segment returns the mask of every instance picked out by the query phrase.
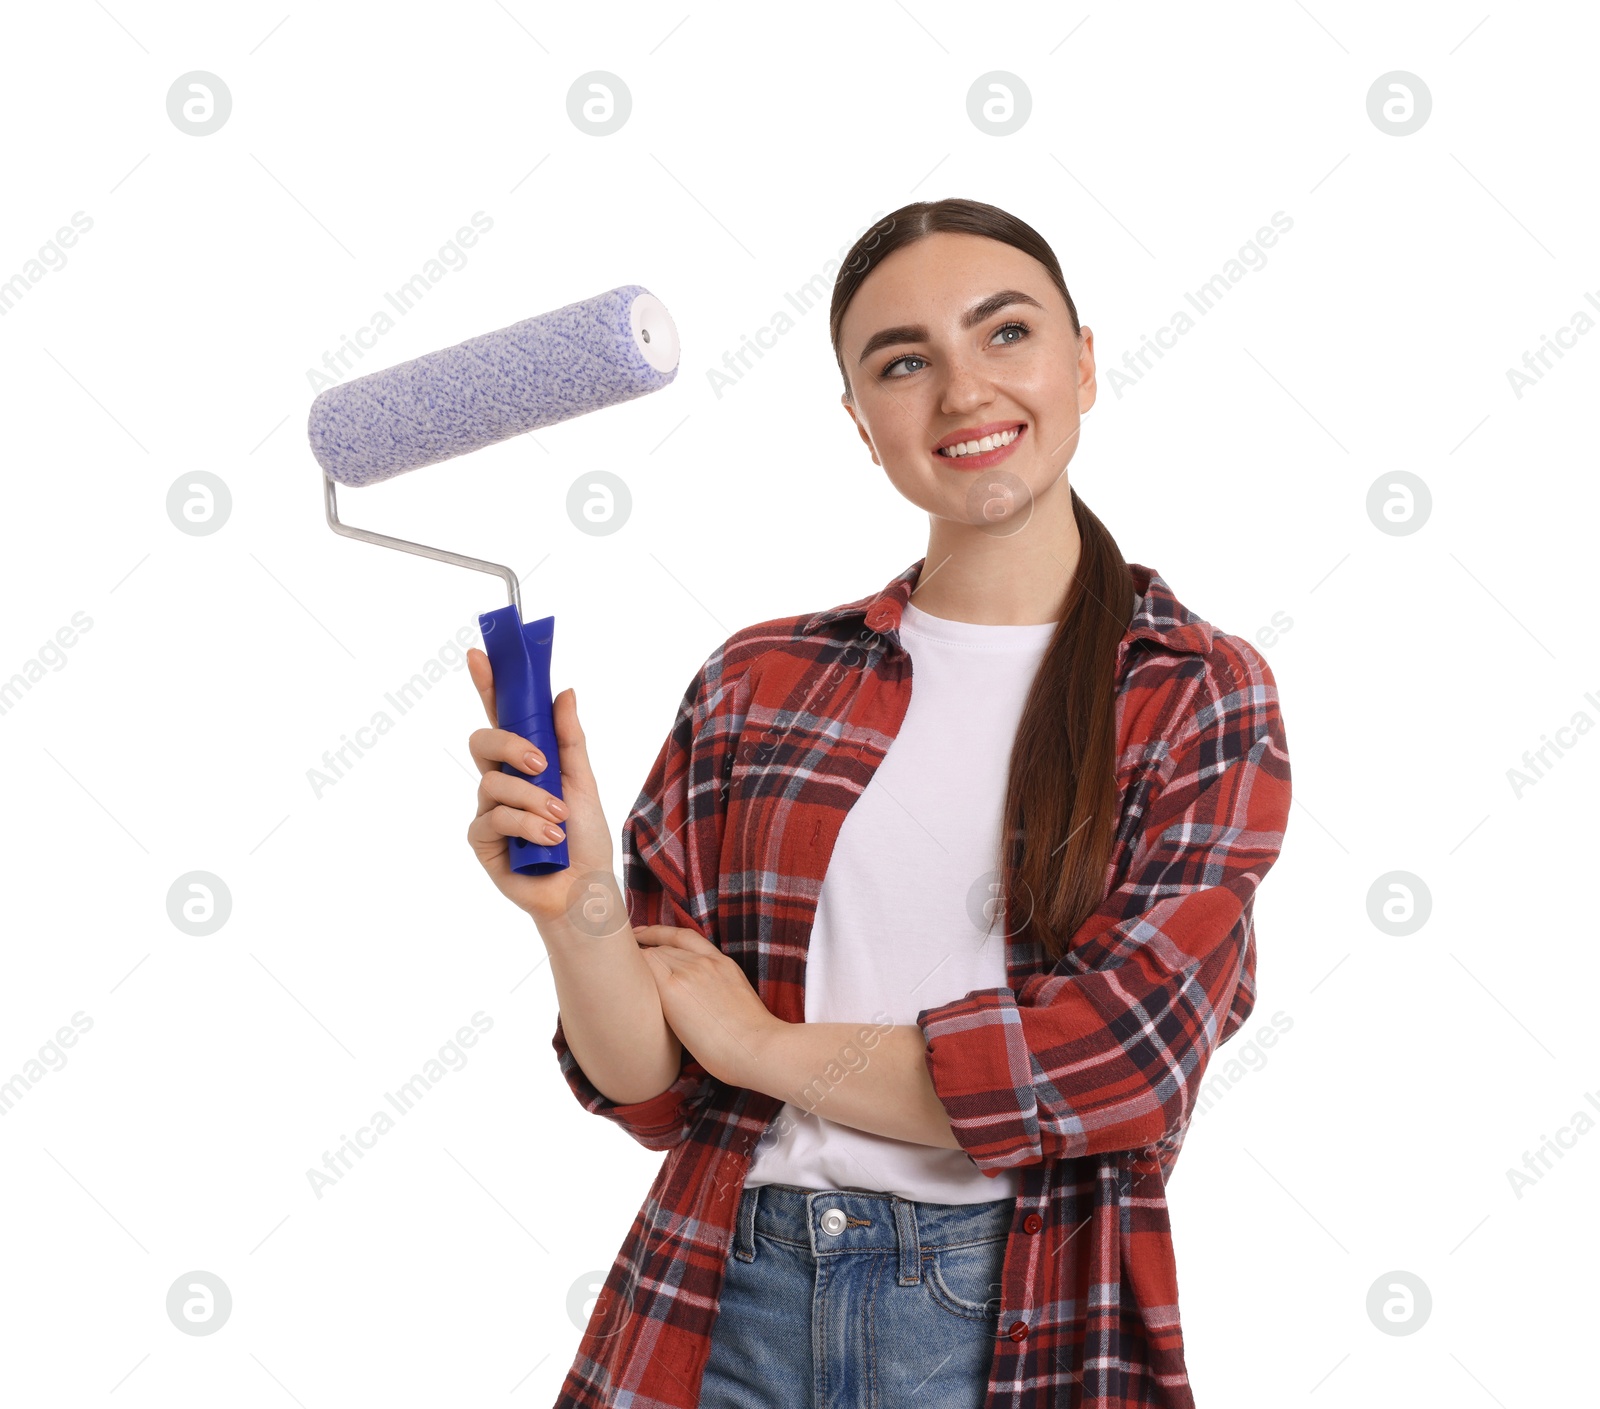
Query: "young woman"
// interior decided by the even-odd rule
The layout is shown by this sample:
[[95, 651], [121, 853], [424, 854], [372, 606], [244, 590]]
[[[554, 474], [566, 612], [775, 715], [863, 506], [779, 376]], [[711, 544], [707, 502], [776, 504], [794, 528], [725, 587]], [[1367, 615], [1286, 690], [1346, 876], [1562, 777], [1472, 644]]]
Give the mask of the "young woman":
[[[623, 831], [624, 895], [570, 689], [554, 701], [566, 804], [498, 767], [539, 768], [525, 741], [491, 727], [470, 737], [482, 778], [469, 840], [500, 890], [534, 916], [548, 949], [561, 1007], [553, 1044], [573, 1094], [650, 1149], [668, 1152], [597, 1300], [557, 1408], [789, 1409], [804, 1404], [964, 1409], [1191, 1406], [1165, 1191], [1211, 1055], [1248, 1017], [1255, 1002], [1254, 892], [1280, 850], [1291, 796], [1287, 748], [1273, 675], [1255, 649], [1189, 610], [1154, 569], [1129, 562], [1066, 480], [1083, 414], [1095, 403], [1095, 354], [1051, 250], [1030, 226], [992, 205], [953, 199], [905, 206], [866, 231], [837, 275], [830, 324], [848, 412], [873, 462], [929, 521], [928, 553], [867, 597], [737, 631], [701, 665]], [[549, 877], [511, 875], [506, 837], [556, 838], [565, 824], [572, 867]], [[486, 656], [473, 651], [470, 666], [493, 724], [493, 688]]]

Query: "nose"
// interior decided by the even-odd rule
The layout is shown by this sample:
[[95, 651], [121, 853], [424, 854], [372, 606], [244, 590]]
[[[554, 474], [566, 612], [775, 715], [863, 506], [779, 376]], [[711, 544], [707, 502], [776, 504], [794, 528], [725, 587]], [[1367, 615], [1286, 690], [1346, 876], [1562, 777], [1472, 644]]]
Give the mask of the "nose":
[[945, 359], [946, 372], [941, 390], [941, 408], [947, 415], [963, 415], [994, 400], [994, 389], [979, 356], [967, 348], [951, 352]]

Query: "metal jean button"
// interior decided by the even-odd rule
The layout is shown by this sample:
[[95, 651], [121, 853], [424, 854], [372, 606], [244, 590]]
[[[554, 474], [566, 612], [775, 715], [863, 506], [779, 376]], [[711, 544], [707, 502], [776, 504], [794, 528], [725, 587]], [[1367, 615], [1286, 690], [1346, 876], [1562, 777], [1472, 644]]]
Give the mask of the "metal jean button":
[[836, 1236], [844, 1231], [846, 1224], [846, 1217], [840, 1208], [835, 1207], [827, 1210], [821, 1215], [820, 1223], [824, 1231], [831, 1236]]

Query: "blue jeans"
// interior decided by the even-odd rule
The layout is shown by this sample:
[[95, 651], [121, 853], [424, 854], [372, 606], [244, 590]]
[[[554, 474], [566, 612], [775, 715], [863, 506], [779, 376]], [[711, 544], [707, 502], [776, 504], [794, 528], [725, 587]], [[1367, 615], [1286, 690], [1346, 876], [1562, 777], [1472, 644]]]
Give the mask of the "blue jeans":
[[1001, 1299], [1000, 1277], [1014, 1210], [1013, 1199], [957, 1205], [912, 1201], [889, 1193], [770, 1184], [746, 1187], [741, 1198], [698, 1409], [981, 1409], [994, 1353]]

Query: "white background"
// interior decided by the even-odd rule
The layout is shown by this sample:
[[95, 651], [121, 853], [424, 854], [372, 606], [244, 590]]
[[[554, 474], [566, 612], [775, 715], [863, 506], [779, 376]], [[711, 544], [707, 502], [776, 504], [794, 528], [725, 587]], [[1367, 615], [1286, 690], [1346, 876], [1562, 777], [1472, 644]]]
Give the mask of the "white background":
[[[1519, 1199], [1507, 1173], [1600, 1093], [1592, 996], [1593, 730], [1517, 796], [1507, 771], [1577, 714], [1600, 719], [1592, 596], [1596, 336], [1584, 336], [1519, 398], [1506, 372], [1600, 294], [1594, 172], [1596, 19], [1578, 5], [966, 6], [937, 0], [795, 7], [330, 4], [299, 9], [106, 2], [8, 10], [0, 280], [18, 279], [0, 323], [6, 438], [0, 681], [26, 668], [78, 611], [93, 623], [0, 719], [5, 871], [0, 1080], [20, 1071], [78, 1011], [94, 1025], [0, 1120], [5, 1398], [20, 1404], [303, 1405], [553, 1402], [597, 1287], [660, 1159], [576, 1105], [554, 1060], [555, 995], [536, 930], [490, 886], [463, 840], [476, 792], [465, 737], [485, 721], [465, 671], [453, 672], [320, 799], [306, 772], [502, 593], [492, 579], [330, 534], [304, 429], [314, 369], [482, 210], [494, 226], [366, 356], [371, 371], [627, 282], [651, 288], [673, 312], [685, 349], [677, 382], [658, 394], [343, 498], [350, 522], [505, 562], [522, 571], [527, 612], [557, 616], [555, 689], [574, 685], [614, 830], [633, 801], [694, 669], [734, 629], [870, 593], [924, 552], [927, 520], [894, 493], [841, 410], [824, 306], [811, 311], [719, 398], [706, 375], [886, 210], [950, 194], [1004, 205], [1053, 243], [1104, 370], [1070, 478], [1131, 560], [1155, 566], [1193, 610], [1261, 646], [1281, 690], [1296, 803], [1283, 855], [1257, 901], [1260, 1003], [1219, 1064], [1282, 1014], [1293, 1027], [1192, 1126], [1171, 1191], [1188, 1360], [1201, 1406], [1547, 1404], [1594, 1394], [1576, 1348], [1592, 1330], [1599, 1130], [1586, 1133]], [[305, 1175], [479, 1010], [494, 1024], [442, 1083], [321, 1200]], [[1117, 396], [1105, 375], [1282, 210], [1294, 227], [1164, 359]], [[624, 530], [592, 538], [566, 518], [567, 490], [594, 467], [622, 476], [634, 498]], [[228, 1284], [234, 1311], [217, 1335], [182, 1336], [165, 1313], [168, 1287], [197, 1268]], [[634, 106], [619, 132], [595, 138], [568, 120], [568, 87], [597, 68], [621, 77]], [[1426, 125], [1398, 138], [1368, 119], [1367, 90], [1391, 69], [1419, 75], [1434, 99]], [[1433, 1313], [1414, 1335], [1382, 1335], [1366, 1314], [1369, 1287], [1399, 1269], [1428, 1285]], [[233, 912], [216, 934], [194, 938], [168, 919], [168, 888], [196, 869], [225, 881]], [[998, 138], [968, 118], [967, 90], [990, 69], [1016, 74], [1033, 95], [1027, 124]], [[168, 118], [167, 91], [191, 69], [221, 77], [234, 106], [218, 132], [193, 137]], [[168, 520], [168, 488], [203, 469], [232, 492], [223, 530], [194, 538]], [[1432, 897], [1427, 924], [1395, 937], [1368, 918], [1373, 882], [1393, 870], [1418, 876]], [[1413, 534], [1384, 533], [1367, 514], [1368, 489], [1398, 470], [1427, 484], [1432, 514]], [[57, 269], [30, 264], [79, 210], [93, 221]]]

